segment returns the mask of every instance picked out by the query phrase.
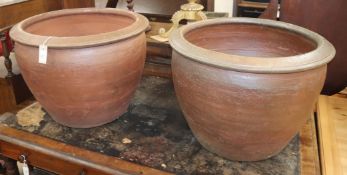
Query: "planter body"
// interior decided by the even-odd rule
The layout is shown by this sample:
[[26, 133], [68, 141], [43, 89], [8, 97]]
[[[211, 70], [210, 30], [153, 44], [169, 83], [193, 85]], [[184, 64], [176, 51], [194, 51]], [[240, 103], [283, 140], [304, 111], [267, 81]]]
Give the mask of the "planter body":
[[346, 33], [347, 25], [347, 10], [344, 9], [347, 5], [347, 1], [341, 0], [332, 0], [328, 1], [322, 0], [281, 0], [281, 13], [280, 20], [302, 26], [318, 33], [327, 38], [336, 48], [336, 57], [328, 66], [327, 78], [322, 93], [328, 95], [332, 95], [339, 92], [344, 89], [347, 85], [347, 31]]
[[[317, 53], [316, 43], [300, 35], [285, 29], [275, 29], [271, 27], [263, 27], [269, 25], [281, 28], [286, 26], [295, 30], [297, 26], [287, 26], [287, 24], [257, 19], [234, 18], [196, 23], [181, 29], [174, 34], [170, 41], [174, 49], [172, 62], [173, 80], [179, 103], [192, 131], [202, 145], [207, 149], [229, 159], [241, 161], [254, 161], [268, 158], [280, 152], [291, 140], [312, 114], [315, 103], [323, 86], [326, 73], [326, 63], [331, 60], [335, 52], [331, 44], [321, 38], [327, 45], [327, 53], [320, 52], [324, 61], [319, 64], [313, 65], [317, 60], [300, 64], [301, 59], [308, 59]], [[290, 64], [297, 64], [297, 67]]]
[[[138, 84], [143, 70], [146, 50], [146, 39], [143, 31], [147, 26], [145, 20], [142, 29], [125, 38], [118, 39], [124, 35], [117, 33], [112, 34], [112, 26], [102, 25], [93, 29], [88, 29], [84, 30], [80, 28], [75, 29], [82, 31], [78, 33], [71, 31], [72, 28], [66, 27], [67, 31], [56, 25], [65, 25], [63, 16], [57, 24], [54, 17], [51, 21], [47, 20], [31, 26], [31, 22], [35, 17], [31, 18], [28, 23], [30, 27], [23, 27], [26, 32], [30, 33], [33, 41], [43, 42], [37, 35], [49, 36], [51, 35], [56, 36], [48, 40], [48, 56], [46, 65], [38, 63], [38, 48], [36, 43], [27, 43], [21, 40], [22, 34], [19, 27], [10, 33], [16, 42], [15, 52], [17, 60], [24, 78], [35, 97], [55, 121], [67, 126], [82, 128], [92, 127], [104, 124], [112, 121], [117, 118], [126, 111], [131, 98]], [[61, 15], [67, 12], [71, 15], [80, 15], [87, 14], [92, 16], [86, 18], [93, 19], [93, 15], [97, 15], [100, 11], [95, 12], [93, 9], [78, 9], [76, 10], [66, 10], [45, 14], [45, 19], [49, 19], [53, 15]], [[124, 21], [124, 27], [121, 20], [117, 30], [130, 26], [130, 33], [132, 29], [131, 21]], [[80, 23], [76, 20], [73, 28], [80, 25], [90, 25], [88, 20]], [[135, 17], [133, 13], [120, 11], [123, 14]], [[102, 15], [109, 15], [109, 9], [102, 11]], [[104, 34], [109, 36], [98, 36], [98, 32], [106, 32]], [[118, 14], [114, 14], [113, 18], [117, 21]], [[88, 35], [93, 35], [98, 38], [94, 40]], [[66, 36], [69, 36], [70, 41], [64, 41]], [[98, 15], [93, 22], [100, 21]], [[108, 40], [97, 41], [101, 38], [108, 38]]]
[[200, 64], [185, 58], [181, 55], [174, 53], [172, 62], [175, 87], [177, 96], [187, 121], [194, 134], [202, 145], [210, 151], [233, 160], [258, 160], [270, 157], [278, 153], [284, 148], [312, 114], [314, 105], [325, 79], [326, 66], [306, 72], [279, 75], [273, 74], [256, 74], [244, 73], [220, 69]]

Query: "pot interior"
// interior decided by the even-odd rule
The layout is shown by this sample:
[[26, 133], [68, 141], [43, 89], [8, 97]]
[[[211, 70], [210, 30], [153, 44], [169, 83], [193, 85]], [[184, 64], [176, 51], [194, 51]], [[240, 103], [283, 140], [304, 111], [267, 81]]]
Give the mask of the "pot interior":
[[235, 24], [223, 24], [206, 26], [192, 30], [185, 34], [185, 38], [191, 43], [195, 45], [206, 49], [224, 53], [233, 55], [237, 55], [257, 57], [284, 57], [298, 55], [312, 51], [317, 47], [316, 43], [310, 39], [300, 34], [288, 30], [267, 26], [251, 24], [233, 23]]
[[45, 36], [68, 37], [81, 36], [92, 35], [109, 32], [115, 31], [126, 27], [132, 24], [135, 20], [129, 16], [113, 14], [95, 13], [85, 13], [81, 14], [77, 14], [65, 15], [47, 18], [27, 25], [24, 29], [26, 32], [37, 35]]

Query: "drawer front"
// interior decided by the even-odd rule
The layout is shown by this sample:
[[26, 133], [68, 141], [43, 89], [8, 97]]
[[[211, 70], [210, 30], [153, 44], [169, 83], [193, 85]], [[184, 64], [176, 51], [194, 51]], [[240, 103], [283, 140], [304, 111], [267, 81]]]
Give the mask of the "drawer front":
[[22, 155], [25, 155], [28, 163], [33, 166], [41, 168], [58, 174], [67, 175], [109, 175], [109, 173], [104, 172], [104, 171], [81, 165], [71, 161], [64, 160], [60, 158], [54, 157], [55, 156], [45, 154], [38, 151], [29, 149], [2, 141], [0, 141], [0, 153], [4, 156], [19, 161], [19, 157]]
[[21, 155], [25, 155], [28, 164], [33, 166], [59, 174], [66, 175], [105, 175], [109, 174], [116, 175], [126, 175], [130, 174], [134, 175], [138, 174], [145, 175], [167, 175], [172, 174], [166, 172], [129, 162], [115, 157], [102, 154], [73, 146], [44, 137], [12, 128], [5, 125], [0, 124], [0, 153], [6, 157], [16, 160], [19, 160]]

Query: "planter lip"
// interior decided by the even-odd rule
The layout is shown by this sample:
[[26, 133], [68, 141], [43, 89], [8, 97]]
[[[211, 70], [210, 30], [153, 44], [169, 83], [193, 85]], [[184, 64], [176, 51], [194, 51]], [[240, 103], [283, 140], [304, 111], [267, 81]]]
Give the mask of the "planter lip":
[[[24, 20], [20, 22], [11, 29], [10, 34], [11, 38], [16, 42], [26, 45], [37, 47], [42, 44], [46, 42], [46, 45], [50, 48], [81, 48], [102, 45], [112, 43], [126, 39], [137, 35], [145, 31], [149, 24], [148, 19], [142, 15], [126, 10], [117, 9], [111, 8], [78, 8], [74, 9], [66, 9], [48, 12], [33, 16]], [[49, 36], [45, 36], [33, 34], [25, 31], [24, 28], [29, 25], [42, 20], [56, 17], [61, 16], [77, 14], [87, 14], [85, 13], [108, 14], [123, 15], [131, 18], [135, 21], [128, 26], [114, 31], [90, 35], [80, 36], [65, 37]]]
[[[314, 32], [299, 26], [283, 22], [264, 19], [260, 19], [240, 17], [235, 17], [231, 18], [221, 18], [195, 22], [182, 27], [172, 33], [169, 42], [173, 49], [180, 54], [194, 61], [212, 66], [218, 67], [224, 69], [242, 72], [259, 73], [285, 73], [298, 72], [316, 68], [327, 64], [334, 58], [336, 51], [333, 45], [322, 36]], [[285, 57], [254, 57], [238, 55], [233, 55], [210, 50], [194, 45], [185, 39], [185, 34], [195, 29], [208, 26], [217, 25], [221, 24], [244, 24], [266, 26], [277, 28], [297, 33], [315, 42], [317, 46], [314, 50], [306, 53]]]

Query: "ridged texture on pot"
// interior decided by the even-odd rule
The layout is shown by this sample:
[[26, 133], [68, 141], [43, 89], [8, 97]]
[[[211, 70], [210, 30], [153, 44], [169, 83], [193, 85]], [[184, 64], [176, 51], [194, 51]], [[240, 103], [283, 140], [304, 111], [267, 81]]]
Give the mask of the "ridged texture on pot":
[[144, 34], [128, 40], [108, 45], [89, 48], [73, 49], [49, 49], [49, 57], [46, 65], [38, 64], [38, 52], [36, 47], [27, 46], [17, 43], [15, 50], [17, 60], [25, 80], [36, 98], [53, 118], [53, 119], [62, 124], [73, 127], [81, 127], [83, 128], [96, 126], [111, 122], [126, 111], [131, 98], [139, 82], [143, 70], [146, 50], [145, 46], [146, 42]]
[[188, 25], [173, 33], [170, 43], [174, 49], [172, 57], [172, 68], [174, 84], [179, 103], [190, 127], [201, 144], [210, 151], [232, 160], [243, 161], [255, 161], [268, 158], [280, 152], [296, 134], [312, 114], [314, 106], [324, 83], [327, 68], [326, 64], [334, 57], [335, 51], [333, 46], [326, 40], [317, 34], [300, 27], [285, 23], [267, 20], [240, 18], [209, 20]]
[[326, 66], [303, 72], [284, 74], [259, 74], [245, 73], [221, 69], [198, 63], [184, 57], [176, 52], [173, 55], [172, 65], [175, 90], [181, 107], [192, 131], [202, 145], [209, 150], [229, 159], [243, 161], [252, 161], [264, 159], [274, 155], [282, 150], [299, 130], [307, 120], [312, 113], [314, 105], [324, 83], [326, 70]]
[[[48, 55], [47, 64], [42, 64], [38, 63], [38, 47], [33, 44], [41, 36], [33, 35], [32, 43], [22, 43], [27, 40], [21, 40], [22, 35], [16, 28], [12, 35], [17, 40], [15, 49], [16, 57], [24, 78], [30, 89], [35, 97], [54, 120], [64, 125], [72, 127], [83, 128], [98, 126], [112, 121], [125, 112], [138, 84], [141, 77], [144, 65], [146, 50], [146, 38], [144, 32], [140, 31], [120, 40], [116, 39], [124, 35], [115, 34], [113, 38], [111, 33], [103, 33], [108, 35], [107, 42], [91, 40], [84, 40], [77, 36], [75, 40], [71, 37], [67, 38], [74, 42], [74, 46], [69, 46], [69, 42], [64, 43], [64, 37], [54, 37], [48, 41]], [[77, 12], [83, 14], [83, 10], [69, 10], [66, 12]], [[97, 33], [86, 37], [95, 37], [98, 39]], [[56, 15], [64, 11], [52, 12]], [[50, 42], [57, 45], [50, 47]], [[83, 47], [77, 44], [84, 42]], [[143, 30], [148, 26], [142, 26]], [[102, 27], [98, 27], [103, 31]]]

